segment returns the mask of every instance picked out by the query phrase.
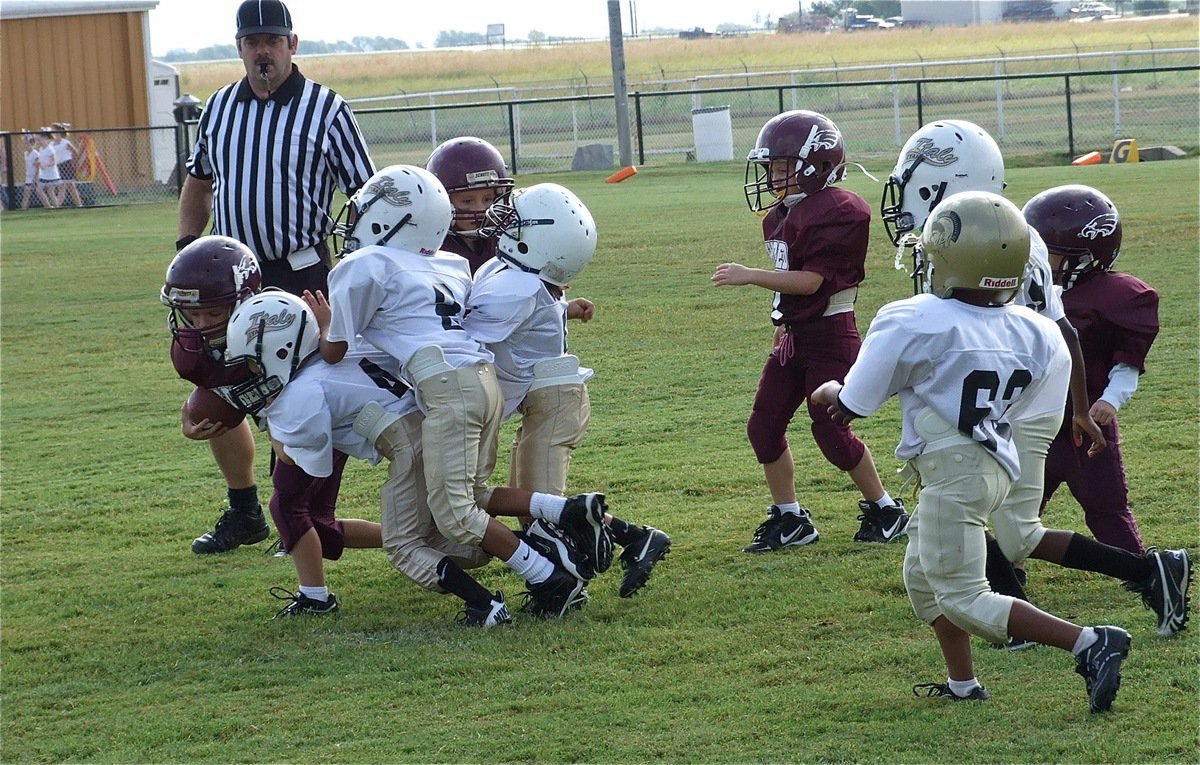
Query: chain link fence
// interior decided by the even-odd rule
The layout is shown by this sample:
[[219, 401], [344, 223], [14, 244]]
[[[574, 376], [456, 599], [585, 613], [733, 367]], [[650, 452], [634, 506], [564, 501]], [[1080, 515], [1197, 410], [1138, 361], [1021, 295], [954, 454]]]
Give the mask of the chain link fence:
[[[50, 184], [45, 184], [41, 194], [33, 181], [38, 173], [30, 171], [26, 155], [35, 146], [26, 139], [36, 133], [0, 133], [0, 200], [6, 210], [55, 206], [76, 206], [75, 194], [67, 187], [74, 186], [81, 206], [118, 205], [171, 200], [177, 197], [181, 182], [179, 155], [185, 145], [182, 126], [165, 126], [115, 129], [73, 130], [66, 136], [74, 147], [73, 180], [65, 176], [54, 193], [50, 193]], [[61, 193], [61, 203], [56, 201]]]
[[[728, 120], [715, 122], [726, 154], [715, 159], [743, 160], [763, 123], [779, 112], [800, 107], [829, 115], [843, 131], [850, 161], [887, 167], [910, 134], [932, 119], [955, 117], [977, 122], [995, 137], [1010, 165], [1055, 164], [1085, 152], [1107, 150], [1118, 138], [1136, 138], [1142, 147], [1173, 145], [1194, 156], [1200, 149], [1199, 49], [1155, 51], [1155, 66], [1135, 68], [1125, 65], [1148, 60], [1131, 52], [1073, 59], [1072, 69], [1043, 72], [995, 72], [999, 62], [966, 66], [947, 77], [943, 64], [895, 65], [886, 79], [865, 78], [866, 68], [831, 72], [779, 73], [771, 84], [763, 74], [751, 85], [636, 91], [629, 94], [634, 163], [644, 166], [696, 161], [697, 145], [713, 137], [701, 134], [697, 113], [727, 113]], [[356, 109], [356, 114], [376, 165], [423, 164], [437, 144], [454, 137], [473, 134], [491, 142], [507, 157], [513, 173], [520, 175], [578, 169], [585, 154], [591, 170], [615, 165], [615, 159], [596, 166], [595, 157], [613, 157], [618, 142], [612, 94], [597, 94], [548, 98], [499, 100], [495, 102]], [[70, 135], [79, 151], [76, 180], [83, 204], [123, 204], [172, 199], [177, 195], [193, 122], [185, 126], [76, 131]], [[0, 196], [7, 210], [41, 203], [26, 187], [22, 133], [0, 133]], [[1084, 68], [1101, 60], [1108, 68]]]
[[[742, 159], [753, 145], [763, 122], [784, 110], [801, 108], [828, 114], [841, 127], [853, 162], [891, 162], [909, 135], [930, 120], [951, 117], [972, 120], [991, 132], [1012, 164], [1052, 164], [1087, 151], [1108, 149], [1116, 138], [1135, 137], [1142, 146], [1174, 145], [1193, 155], [1200, 149], [1200, 88], [1196, 87], [1200, 65], [1193, 63], [1136, 69], [1080, 71], [801, 83], [632, 93], [630, 103], [634, 162], [640, 166], [696, 160], [698, 112], [728, 109], [732, 161]], [[581, 148], [598, 144], [608, 156], [616, 150], [617, 135], [611, 94], [590, 96], [516, 100], [484, 104], [358, 110], [358, 117], [377, 164], [422, 164], [439, 142], [460, 135], [476, 135], [489, 141], [504, 153], [514, 174], [573, 170]]]

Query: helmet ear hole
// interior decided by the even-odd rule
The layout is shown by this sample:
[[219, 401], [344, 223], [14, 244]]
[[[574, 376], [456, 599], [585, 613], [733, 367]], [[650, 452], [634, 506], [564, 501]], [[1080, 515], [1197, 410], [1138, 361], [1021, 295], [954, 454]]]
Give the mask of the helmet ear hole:
[[528, 254], [529, 250], [528, 245], [524, 242], [519, 242], [517, 246], [518, 251], [522, 254]]

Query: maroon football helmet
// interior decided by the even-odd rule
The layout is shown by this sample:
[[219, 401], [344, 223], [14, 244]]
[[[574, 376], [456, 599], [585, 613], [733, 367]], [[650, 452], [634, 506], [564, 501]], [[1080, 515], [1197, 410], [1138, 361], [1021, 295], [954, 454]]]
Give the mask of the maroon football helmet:
[[[437, 147], [427, 160], [426, 168], [441, 181], [448, 193], [452, 194], [457, 191], [487, 188], [495, 189], [497, 203], [506, 203], [514, 185], [502, 155], [491, 143], [477, 137], [467, 136], [448, 140]], [[485, 211], [456, 210], [454, 224], [460, 234], [473, 235], [484, 222]]]
[[228, 305], [231, 313], [238, 304], [261, 290], [262, 274], [258, 261], [252, 251], [242, 243], [228, 237], [212, 235], [199, 238], [182, 249], [175, 257], [167, 269], [165, 282], [160, 293], [160, 301], [170, 308], [168, 323], [175, 341], [186, 351], [202, 352], [208, 348], [223, 347], [227, 322], [201, 329], [194, 328], [183, 309], [202, 309]]
[[[799, 189], [790, 193], [800, 199], [811, 196], [845, 177], [845, 155], [843, 138], [835, 123], [820, 113], [803, 110], [793, 110], [778, 115], [766, 123], [759, 133], [755, 148], [748, 154], [744, 188], [748, 205], [754, 213], [766, 210], [784, 199], [783, 184]], [[773, 160], [794, 160], [794, 168], [786, 179], [772, 180], [770, 167]]]
[[1022, 211], [1027, 222], [1041, 235], [1051, 255], [1060, 256], [1063, 262], [1054, 271], [1054, 281], [1065, 289], [1072, 287], [1081, 275], [1093, 270], [1109, 270], [1118, 256], [1122, 237], [1122, 226], [1117, 208], [1106, 195], [1089, 186], [1073, 184], [1055, 187], [1039, 193], [1027, 202]]

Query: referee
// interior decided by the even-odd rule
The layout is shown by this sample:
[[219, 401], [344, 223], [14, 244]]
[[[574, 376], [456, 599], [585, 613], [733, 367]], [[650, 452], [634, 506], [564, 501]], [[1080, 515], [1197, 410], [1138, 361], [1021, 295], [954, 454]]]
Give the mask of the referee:
[[305, 289], [324, 291], [332, 262], [325, 240], [332, 230], [331, 206], [335, 185], [349, 197], [374, 174], [374, 166], [349, 105], [334, 90], [307, 79], [292, 61], [298, 45], [289, 10], [280, 0], [245, 0], [238, 9], [236, 42], [247, 76], [218, 90], [208, 101], [200, 119], [197, 141], [187, 162], [188, 174], [180, 193], [178, 250], [203, 234], [211, 213], [213, 234], [229, 236], [246, 244], [259, 257], [265, 285], [278, 287], [298, 295]]
[[[289, 10], [280, 0], [244, 0], [238, 8], [236, 42], [247, 76], [218, 90], [205, 105], [180, 197], [178, 251], [202, 235], [212, 217], [212, 232], [244, 242], [259, 259], [263, 284], [299, 295], [306, 290], [326, 292], [332, 262], [326, 241], [335, 223], [330, 211], [335, 185], [349, 197], [374, 174], [374, 167], [350, 107], [335, 91], [305, 78], [291, 60], [298, 47]], [[182, 426], [186, 437], [207, 441], [227, 486], [229, 502], [213, 530], [192, 541], [192, 551], [198, 554], [222, 553], [263, 540], [269, 532], [259, 499], [254, 474], [255, 441], [247, 420], [217, 436], [197, 434], [184, 409]]]

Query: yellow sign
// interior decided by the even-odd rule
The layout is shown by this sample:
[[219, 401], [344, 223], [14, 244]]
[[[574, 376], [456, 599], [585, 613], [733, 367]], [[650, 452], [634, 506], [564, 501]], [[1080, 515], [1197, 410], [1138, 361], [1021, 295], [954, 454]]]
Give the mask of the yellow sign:
[[1136, 139], [1129, 138], [1127, 139], [1118, 139], [1114, 144], [1109, 160], [1109, 164], [1128, 163], [1135, 163], [1139, 162], [1139, 154]]

